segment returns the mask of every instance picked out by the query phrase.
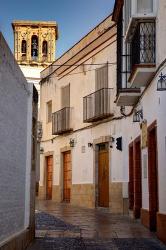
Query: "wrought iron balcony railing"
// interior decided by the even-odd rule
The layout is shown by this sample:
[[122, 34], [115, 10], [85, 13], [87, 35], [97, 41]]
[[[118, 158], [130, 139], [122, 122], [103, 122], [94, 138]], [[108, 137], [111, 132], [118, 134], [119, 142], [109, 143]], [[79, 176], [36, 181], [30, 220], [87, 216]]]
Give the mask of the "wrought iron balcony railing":
[[137, 65], [143, 64], [147, 65], [148, 64], [155, 64], [156, 60], [155, 51], [156, 42], [155, 41], [155, 22], [151, 21], [152, 22], [140, 22], [137, 26], [135, 33], [131, 42], [131, 70]]
[[70, 107], [66, 107], [52, 114], [52, 134], [54, 135], [58, 135], [72, 131], [71, 124], [71, 109]]
[[103, 119], [107, 118], [113, 115], [113, 114], [111, 111], [111, 93], [112, 89], [108, 88], [103, 88], [83, 98], [83, 121], [86, 122], [94, 122]]

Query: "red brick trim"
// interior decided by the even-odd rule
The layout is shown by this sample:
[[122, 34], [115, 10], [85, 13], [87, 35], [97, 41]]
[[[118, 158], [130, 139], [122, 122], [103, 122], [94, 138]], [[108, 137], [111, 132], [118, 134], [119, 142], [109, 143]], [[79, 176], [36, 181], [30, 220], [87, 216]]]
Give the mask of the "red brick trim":
[[132, 210], [133, 210], [134, 202], [134, 168], [133, 153], [133, 142], [129, 144], [129, 181], [128, 185], [129, 199], [129, 209]]
[[149, 229], [150, 227], [150, 219], [149, 210], [145, 209], [142, 208], [141, 211], [141, 223], [146, 227]]
[[142, 177], [141, 160], [141, 139], [139, 135], [134, 141], [133, 155], [134, 163], [134, 206], [133, 211], [135, 219], [136, 218], [140, 218], [141, 213], [142, 201]]
[[157, 234], [158, 238], [166, 244], [166, 214], [157, 213]]
[[152, 231], [156, 231], [157, 223], [157, 214], [159, 205], [158, 202], [158, 160], [157, 151], [157, 123], [155, 120], [148, 128], [148, 172], [149, 192], [149, 207], [150, 221], [149, 223], [151, 232]]

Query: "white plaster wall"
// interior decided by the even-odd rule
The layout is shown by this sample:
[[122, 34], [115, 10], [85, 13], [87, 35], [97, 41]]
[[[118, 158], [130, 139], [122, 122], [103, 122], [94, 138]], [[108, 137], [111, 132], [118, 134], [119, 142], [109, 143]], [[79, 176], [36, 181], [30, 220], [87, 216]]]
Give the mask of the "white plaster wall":
[[[31, 145], [30, 141], [31, 137], [30, 129], [31, 125], [31, 116], [28, 111], [28, 104], [31, 99], [27, 82], [24, 77], [1, 33], [0, 34], [0, 108], [1, 106], [0, 115], [0, 244], [6, 239], [23, 230], [24, 230], [27, 225], [27, 219], [25, 220], [29, 213], [29, 180], [26, 174], [30, 167], [27, 158], [30, 157]], [[30, 138], [28, 144], [27, 140], [28, 136]]]

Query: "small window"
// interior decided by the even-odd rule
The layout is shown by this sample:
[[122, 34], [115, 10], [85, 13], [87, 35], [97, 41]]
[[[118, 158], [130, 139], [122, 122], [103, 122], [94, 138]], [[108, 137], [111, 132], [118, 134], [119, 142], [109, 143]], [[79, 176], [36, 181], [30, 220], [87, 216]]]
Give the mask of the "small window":
[[36, 59], [38, 56], [38, 37], [35, 35], [33, 35], [31, 41], [31, 55], [33, 59]]
[[48, 101], [50, 102], [47, 102], [47, 123], [51, 122], [52, 120], [52, 101]]
[[26, 44], [26, 40], [22, 40], [21, 50], [22, 54], [26, 54], [26, 49], [27, 51]]
[[45, 56], [47, 56], [48, 50], [47, 41], [43, 41], [42, 48], [42, 54]]

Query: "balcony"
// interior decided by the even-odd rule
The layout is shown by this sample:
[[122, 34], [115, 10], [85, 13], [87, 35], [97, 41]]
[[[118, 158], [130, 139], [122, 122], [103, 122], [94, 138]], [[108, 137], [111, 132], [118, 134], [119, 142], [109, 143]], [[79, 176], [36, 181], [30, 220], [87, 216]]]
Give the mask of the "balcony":
[[112, 89], [108, 88], [103, 88], [83, 98], [83, 121], [87, 123], [95, 122], [109, 117], [112, 116], [113, 116], [113, 112], [111, 110], [111, 93]]
[[129, 83], [132, 88], [136, 88], [145, 87], [153, 75], [156, 69], [156, 52], [155, 45], [156, 47], [155, 38], [155, 22], [140, 22], [137, 26], [136, 30], [130, 45], [131, 47], [131, 51], [130, 62], [131, 72], [130, 76], [128, 80]]
[[70, 132], [73, 130], [71, 126], [71, 109], [70, 107], [66, 107], [52, 114], [52, 134], [54, 135], [58, 135]]
[[141, 94], [141, 90], [138, 88], [121, 88], [123, 89], [119, 89], [118, 92], [116, 102], [117, 106], [132, 106], [136, 104], [139, 99], [139, 98]]

